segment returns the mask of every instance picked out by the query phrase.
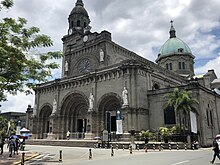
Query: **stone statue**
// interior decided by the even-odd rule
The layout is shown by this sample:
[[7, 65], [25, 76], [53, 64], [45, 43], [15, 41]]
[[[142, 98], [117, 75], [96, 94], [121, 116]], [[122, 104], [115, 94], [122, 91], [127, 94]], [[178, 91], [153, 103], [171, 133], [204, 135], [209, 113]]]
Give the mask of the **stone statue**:
[[100, 62], [104, 62], [104, 53], [102, 49], [100, 49]]
[[92, 111], [94, 107], [94, 97], [92, 93], [90, 93], [89, 100], [89, 110], [87, 111]]
[[64, 66], [65, 72], [68, 72], [68, 62], [66, 60], [65, 64], [65, 68]]
[[55, 98], [54, 97], [53, 106], [52, 114], [55, 114], [57, 109], [57, 102]]
[[123, 107], [127, 107], [128, 105], [128, 91], [125, 86], [124, 89], [122, 93], [123, 103]]

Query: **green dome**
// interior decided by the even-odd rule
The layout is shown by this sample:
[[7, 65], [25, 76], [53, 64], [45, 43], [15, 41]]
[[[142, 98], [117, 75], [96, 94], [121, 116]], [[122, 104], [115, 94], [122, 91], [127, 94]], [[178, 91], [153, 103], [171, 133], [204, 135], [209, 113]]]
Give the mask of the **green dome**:
[[189, 46], [180, 39], [176, 37], [172, 37], [174, 38], [169, 38], [161, 48], [158, 56], [163, 56], [175, 54], [192, 54], [190, 49]]

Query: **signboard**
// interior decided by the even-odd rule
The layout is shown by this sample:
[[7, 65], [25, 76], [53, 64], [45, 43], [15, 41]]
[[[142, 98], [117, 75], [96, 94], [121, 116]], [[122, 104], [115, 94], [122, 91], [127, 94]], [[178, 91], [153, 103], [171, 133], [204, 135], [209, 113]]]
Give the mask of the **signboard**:
[[108, 131], [106, 130], [103, 131], [102, 141], [106, 141], [107, 143], [108, 139]]

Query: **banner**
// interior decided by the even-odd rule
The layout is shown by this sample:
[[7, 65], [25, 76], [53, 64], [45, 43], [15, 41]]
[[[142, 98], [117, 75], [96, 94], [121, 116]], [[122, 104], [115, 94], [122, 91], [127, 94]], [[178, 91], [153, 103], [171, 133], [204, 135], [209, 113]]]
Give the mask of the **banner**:
[[123, 134], [122, 121], [123, 120], [116, 120], [117, 129], [116, 134]]
[[191, 128], [191, 132], [196, 133], [197, 133], [197, 125], [196, 114], [190, 111], [190, 118]]

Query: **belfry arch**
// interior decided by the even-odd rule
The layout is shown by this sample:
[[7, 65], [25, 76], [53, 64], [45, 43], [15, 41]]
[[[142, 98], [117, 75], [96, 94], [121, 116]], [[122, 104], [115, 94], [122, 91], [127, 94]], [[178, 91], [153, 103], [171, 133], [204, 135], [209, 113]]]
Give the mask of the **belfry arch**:
[[47, 104], [43, 105], [39, 114], [40, 124], [40, 134], [41, 138], [46, 138], [48, 133], [52, 131], [49, 129], [51, 129], [50, 124], [51, 126], [50, 122], [50, 119], [49, 118], [52, 112], [52, 106], [50, 104]]
[[61, 110], [61, 116], [62, 130], [63, 138], [65, 138], [66, 132], [69, 131], [70, 131], [71, 134], [70, 135], [71, 138], [83, 138], [86, 131], [87, 121], [88, 104], [88, 100], [87, 98], [84, 94], [76, 92], [77, 93], [72, 93], [65, 97], [62, 103]]

